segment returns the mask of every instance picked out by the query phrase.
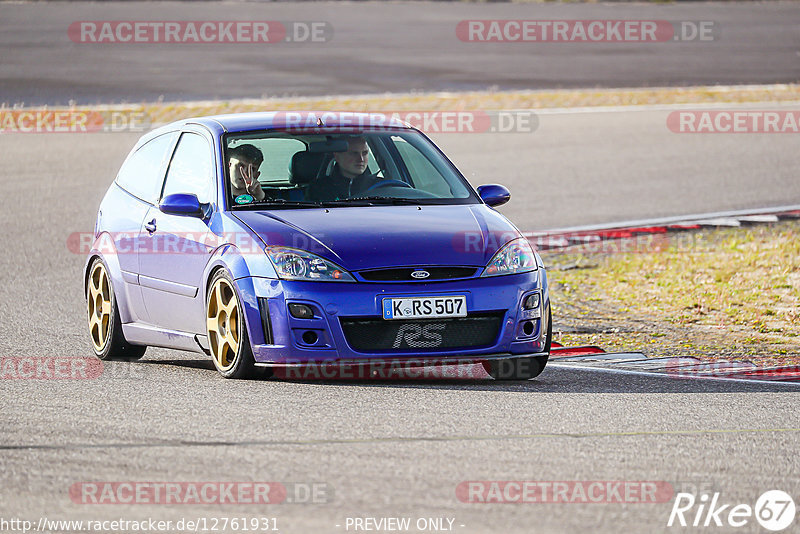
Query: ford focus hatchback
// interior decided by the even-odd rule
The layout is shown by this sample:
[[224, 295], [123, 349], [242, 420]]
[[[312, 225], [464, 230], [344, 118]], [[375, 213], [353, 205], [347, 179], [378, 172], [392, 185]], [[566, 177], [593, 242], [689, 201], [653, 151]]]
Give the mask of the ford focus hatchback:
[[540, 258], [515, 226], [493, 208], [510, 200], [509, 190], [499, 185], [471, 186], [444, 154], [421, 132], [402, 122], [368, 114], [279, 112], [206, 117], [175, 122], [144, 135], [132, 149], [100, 205], [84, 275], [89, 332], [95, 354], [102, 359], [135, 359], [143, 355], [147, 345], [207, 353], [222, 376], [240, 378], [272, 371], [321, 365], [364, 366], [382, 362], [424, 366], [480, 363], [495, 379], [529, 379], [543, 372], [551, 346], [551, 315], [546, 273]]

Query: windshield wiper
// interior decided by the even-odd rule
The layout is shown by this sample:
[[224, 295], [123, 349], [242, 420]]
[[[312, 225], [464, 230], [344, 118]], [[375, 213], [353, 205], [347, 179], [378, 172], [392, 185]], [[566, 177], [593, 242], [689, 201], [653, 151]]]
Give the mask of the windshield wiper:
[[346, 199], [336, 201], [322, 202], [321, 204], [326, 205], [343, 206], [366, 203], [369, 204], [374, 204], [378, 203], [382, 204], [403, 205], [419, 205], [419, 199], [413, 199], [392, 197], [370, 196], [365, 196], [363, 197], [353, 197]]
[[320, 207], [319, 203], [304, 201], [294, 201], [283, 199], [265, 199], [265, 200], [249, 204], [250, 206], [257, 205], [260, 207], [276, 207], [274, 206], [287, 207], [312, 208], [316, 208]]

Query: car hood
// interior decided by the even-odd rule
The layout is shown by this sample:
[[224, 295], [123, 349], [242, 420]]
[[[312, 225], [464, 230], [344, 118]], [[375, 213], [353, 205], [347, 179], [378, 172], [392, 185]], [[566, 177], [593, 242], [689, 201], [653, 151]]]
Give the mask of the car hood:
[[498, 212], [482, 204], [465, 205], [340, 207], [328, 209], [302, 209], [259, 211], [236, 211], [232, 214], [260, 236], [267, 245], [286, 246], [305, 250], [319, 255], [336, 263], [347, 270], [354, 271], [388, 267], [454, 265], [484, 267], [499, 248], [520, 235], [517, 229]]

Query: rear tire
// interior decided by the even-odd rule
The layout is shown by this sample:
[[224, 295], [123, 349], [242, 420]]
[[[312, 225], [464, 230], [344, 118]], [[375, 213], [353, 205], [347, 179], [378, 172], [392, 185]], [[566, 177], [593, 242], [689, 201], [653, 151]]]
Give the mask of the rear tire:
[[534, 378], [541, 374], [545, 368], [548, 361], [551, 348], [552, 334], [552, 325], [550, 308], [549, 303], [544, 316], [546, 323], [546, 339], [544, 352], [548, 353], [543, 356], [488, 361], [483, 363], [485, 371], [496, 380], [526, 380]]
[[135, 360], [141, 358], [146, 350], [146, 346], [129, 344], [125, 339], [122, 330], [120, 316], [112, 284], [105, 265], [101, 259], [96, 258], [91, 265], [86, 286], [87, 316], [90, 337], [95, 355], [102, 360]]
[[234, 288], [234, 282], [226, 270], [222, 269], [216, 272], [210, 283], [206, 301], [206, 327], [210, 350], [216, 369], [223, 377], [240, 379], [254, 377], [258, 375], [248, 336], [241, 304]]

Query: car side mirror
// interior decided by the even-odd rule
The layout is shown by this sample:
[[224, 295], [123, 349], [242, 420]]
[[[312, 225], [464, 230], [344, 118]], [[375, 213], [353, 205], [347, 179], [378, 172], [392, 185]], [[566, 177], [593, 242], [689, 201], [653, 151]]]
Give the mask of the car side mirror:
[[503, 205], [509, 201], [511, 196], [510, 191], [504, 186], [497, 184], [487, 184], [478, 187], [477, 190], [478, 194], [485, 204], [492, 207]]
[[203, 217], [204, 213], [197, 197], [195, 194], [176, 193], [165, 196], [159, 204], [159, 208], [163, 213], [177, 215]]

